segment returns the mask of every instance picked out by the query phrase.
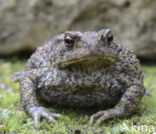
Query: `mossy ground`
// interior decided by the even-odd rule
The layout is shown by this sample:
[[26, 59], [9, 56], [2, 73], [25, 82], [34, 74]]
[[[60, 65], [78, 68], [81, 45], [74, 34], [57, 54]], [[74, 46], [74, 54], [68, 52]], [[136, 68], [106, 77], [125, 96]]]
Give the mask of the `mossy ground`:
[[[105, 121], [101, 126], [97, 127], [92, 127], [88, 122], [90, 114], [83, 112], [78, 112], [78, 110], [70, 109], [64, 109], [56, 108], [58, 113], [61, 113], [63, 116], [59, 119], [57, 123], [53, 124], [45, 120], [43, 120], [38, 129], [34, 129], [34, 123], [31, 117], [25, 114], [22, 110], [20, 103], [20, 97], [19, 84], [12, 82], [14, 72], [20, 71], [24, 70], [24, 65], [25, 67], [26, 60], [20, 60], [16, 58], [9, 59], [0, 59], [0, 134], [6, 133], [8, 134], [12, 133], [29, 134], [43, 134], [41, 133], [50, 134], [67, 134], [74, 133], [74, 130], [81, 130], [81, 132], [85, 134], [104, 133], [141, 133], [145, 132], [146, 133], [150, 133], [156, 131], [156, 65], [142, 65], [145, 73], [145, 78], [144, 82], [146, 89], [150, 91], [152, 96], [144, 96], [140, 104], [132, 116], [122, 119], [116, 119]], [[125, 129], [126, 125], [129, 130]], [[138, 127], [134, 126], [138, 124]], [[155, 130], [153, 130], [153, 126], [154, 128]]]

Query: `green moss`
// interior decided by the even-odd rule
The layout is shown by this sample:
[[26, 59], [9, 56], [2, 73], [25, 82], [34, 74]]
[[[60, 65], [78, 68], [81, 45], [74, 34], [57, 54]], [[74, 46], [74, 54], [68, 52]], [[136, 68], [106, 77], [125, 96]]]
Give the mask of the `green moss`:
[[[47, 121], [48, 120], [43, 120], [38, 129], [34, 129], [34, 123], [32, 118], [23, 112], [20, 106], [20, 97], [19, 84], [12, 82], [14, 72], [23, 71], [25, 66], [26, 60], [22, 61], [15, 58], [7, 60], [0, 59], [0, 133], [10, 133], [35, 134], [36, 132], [39, 134], [45, 133], [48, 134], [64, 134], [73, 133], [77, 129], [81, 130], [81, 132], [89, 134], [100, 133], [119, 133], [124, 132], [129, 133], [143, 133], [140, 130], [136, 131], [132, 129], [132, 125], [138, 124], [138, 129], [142, 125], [147, 125], [148, 131], [151, 127], [150, 125], [156, 126], [156, 71], [156, 65], [151, 66], [143, 65], [143, 67], [145, 74], [145, 78], [144, 82], [146, 89], [151, 92], [152, 96], [144, 96], [140, 104], [133, 115], [128, 118], [120, 119], [119, 118], [111, 120], [105, 121], [101, 126], [97, 127], [93, 127], [88, 123], [90, 114], [83, 112], [78, 112], [78, 110], [70, 109], [66, 109], [56, 108], [58, 113], [60, 113], [64, 116], [59, 119], [57, 123], [54, 124]], [[124, 126], [124, 122], [130, 130], [124, 130]], [[155, 132], [156, 128], [155, 126]], [[146, 129], [143, 130], [146, 131]], [[149, 133], [151, 132], [146, 132]]]

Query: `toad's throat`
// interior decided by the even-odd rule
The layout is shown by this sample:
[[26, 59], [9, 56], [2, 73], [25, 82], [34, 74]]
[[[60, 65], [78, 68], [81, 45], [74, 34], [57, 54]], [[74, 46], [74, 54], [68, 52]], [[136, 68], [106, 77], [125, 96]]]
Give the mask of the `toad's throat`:
[[101, 69], [105, 69], [110, 66], [116, 61], [116, 57], [104, 56], [91, 56], [89, 57], [77, 58], [64, 61], [62, 61], [57, 64], [60, 69], [69, 69], [82, 70], [91, 71]]

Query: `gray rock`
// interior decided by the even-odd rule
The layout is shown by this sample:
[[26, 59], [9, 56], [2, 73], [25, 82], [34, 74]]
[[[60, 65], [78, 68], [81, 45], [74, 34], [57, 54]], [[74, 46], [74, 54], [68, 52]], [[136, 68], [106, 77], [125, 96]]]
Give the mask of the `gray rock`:
[[52, 38], [56, 35], [68, 30], [88, 31], [91, 30], [99, 30], [103, 28], [111, 28], [116, 37], [124, 44], [134, 51], [138, 57], [146, 59], [152, 59], [156, 60], [156, 8], [156, 1], [152, 0], [136, 0], [138, 1], [130, 0], [90, 0], [30, 0], [25, 1], [13, 0], [0, 1], [0, 55], [7, 55], [19, 52], [20, 51], [35, 50], [37, 46], [41, 45]]

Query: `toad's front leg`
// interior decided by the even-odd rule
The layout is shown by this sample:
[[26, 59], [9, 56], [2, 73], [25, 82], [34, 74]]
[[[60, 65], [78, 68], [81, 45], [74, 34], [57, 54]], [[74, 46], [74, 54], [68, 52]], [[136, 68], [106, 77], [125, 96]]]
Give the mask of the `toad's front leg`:
[[144, 94], [145, 90], [143, 85], [141, 85], [143, 84], [138, 82], [138, 83], [128, 88], [127, 90], [121, 98], [117, 105], [114, 108], [102, 111], [100, 111], [90, 117], [90, 123], [93, 124], [94, 124], [95, 119], [97, 119], [97, 122], [96, 120], [95, 125], [99, 125], [100, 124], [105, 120], [112, 118], [121, 117], [125, 117], [129, 115], [133, 112], [140, 100]]
[[21, 101], [24, 111], [26, 112], [34, 118], [35, 126], [36, 128], [38, 124], [39, 123], [41, 118], [45, 118], [53, 122], [57, 121], [56, 120], [56, 118], [60, 117], [62, 115], [53, 113], [52, 112], [50, 109], [39, 106], [38, 102], [36, 98], [36, 85], [33, 80], [28, 77], [25, 77], [21, 80], [20, 81], [21, 97]]

